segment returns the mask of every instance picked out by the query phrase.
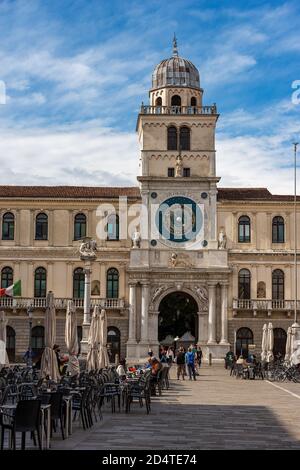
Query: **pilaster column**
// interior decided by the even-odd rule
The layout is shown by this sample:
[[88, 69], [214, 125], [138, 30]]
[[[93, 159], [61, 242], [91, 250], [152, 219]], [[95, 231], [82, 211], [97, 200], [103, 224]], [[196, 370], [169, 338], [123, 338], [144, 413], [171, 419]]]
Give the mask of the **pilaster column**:
[[211, 240], [217, 240], [217, 211], [216, 207], [217, 195], [217, 191], [218, 190], [214, 189], [210, 191], [210, 208], [211, 216], [210, 225], [211, 223], [210, 230], [210, 236]]
[[142, 289], [141, 310], [141, 341], [143, 342], [147, 342], [149, 338], [148, 337], [148, 319], [149, 297], [149, 284], [147, 283], [143, 283], [142, 285]]
[[216, 283], [208, 283], [209, 299], [209, 304], [208, 323], [208, 344], [216, 344]]
[[221, 337], [220, 344], [228, 344], [228, 284], [226, 283], [222, 283], [221, 286]]
[[136, 285], [135, 283], [131, 283], [130, 285], [129, 283], [129, 332], [128, 341], [132, 343], [136, 343]]

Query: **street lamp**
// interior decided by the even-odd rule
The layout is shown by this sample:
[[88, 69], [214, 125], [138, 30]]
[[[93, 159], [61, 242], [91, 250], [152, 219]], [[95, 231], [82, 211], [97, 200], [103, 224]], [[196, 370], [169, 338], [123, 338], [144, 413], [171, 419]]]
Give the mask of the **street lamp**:
[[32, 367], [32, 353], [31, 340], [32, 324], [33, 312], [33, 308], [31, 305], [27, 308], [27, 312], [29, 320], [29, 345], [28, 350], [27, 365], [28, 367]]

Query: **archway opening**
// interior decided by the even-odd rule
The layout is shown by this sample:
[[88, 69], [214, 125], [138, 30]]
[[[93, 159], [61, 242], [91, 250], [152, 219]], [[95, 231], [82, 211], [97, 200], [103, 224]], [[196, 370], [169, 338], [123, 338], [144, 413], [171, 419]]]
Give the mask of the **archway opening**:
[[[196, 343], [198, 336], [198, 323], [197, 319], [198, 305], [194, 298], [190, 295], [180, 291], [171, 293], [165, 296], [160, 303], [159, 307], [158, 326], [158, 339], [160, 343], [172, 343], [172, 338], [181, 338], [184, 336], [190, 344], [193, 336]], [[184, 340], [178, 343], [183, 344]]]

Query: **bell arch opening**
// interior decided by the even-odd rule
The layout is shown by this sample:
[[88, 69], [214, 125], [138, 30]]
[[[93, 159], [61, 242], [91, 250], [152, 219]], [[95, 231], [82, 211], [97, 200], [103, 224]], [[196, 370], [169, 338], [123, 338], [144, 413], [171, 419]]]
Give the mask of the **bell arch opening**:
[[185, 334], [185, 338], [191, 338], [194, 337], [194, 342], [197, 342], [198, 338], [198, 319], [197, 321], [198, 306], [196, 301], [189, 293], [178, 291], [167, 294], [162, 300], [159, 305], [158, 326], [158, 341], [162, 344], [165, 342], [171, 342], [171, 338], [182, 338]]

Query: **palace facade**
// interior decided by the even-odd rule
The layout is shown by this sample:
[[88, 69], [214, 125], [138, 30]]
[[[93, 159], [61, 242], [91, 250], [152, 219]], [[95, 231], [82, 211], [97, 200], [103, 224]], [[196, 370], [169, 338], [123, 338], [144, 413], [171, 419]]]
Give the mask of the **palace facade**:
[[[108, 317], [108, 346], [112, 361], [116, 354], [134, 362], [145, 358], [150, 347], [156, 352], [160, 343], [173, 343], [175, 337], [197, 342], [202, 346], [205, 359], [222, 360], [230, 345], [239, 353], [247, 354], [249, 347], [256, 353], [260, 352], [263, 324], [271, 321], [275, 329], [275, 352], [284, 352], [287, 328], [293, 324], [294, 298], [294, 205], [292, 196], [271, 194], [266, 188], [218, 188], [220, 177], [216, 175], [215, 135], [218, 116], [216, 103], [208, 107], [202, 103], [203, 94], [198, 71], [191, 62], [179, 57], [175, 42], [172, 57], [159, 63], [153, 73], [148, 105], [142, 104], [137, 121], [137, 132], [140, 144], [140, 170], [137, 187], [84, 187], [0, 186], [1, 216], [0, 264], [1, 287], [7, 287], [20, 278], [22, 283], [22, 298], [0, 297], [0, 309], [5, 311], [8, 318], [7, 337], [8, 353], [12, 361], [19, 361], [28, 347], [29, 335], [28, 307], [33, 307], [32, 346], [37, 358], [44, 345], [44, 321], [47, 291], [54, 292], [57, 317], [57, 342], [64, 350], [64, 327], [67, 299], [73, 298], [77, 309], [79, 339], [82, 335], [85, 265], [79, 254], [80, 241], [87, 235], [97, 241], [97, 257], [91, 267], [91, 308], [96, 304], [106, 309]], [[124, 227], [121, 213], [126, 205], [127, 222], [136, 228], [136, 207], [144, 207], [143, 223], [136, 229], [142, 236], [134, 242]], [[115, 207], [115, 213], [106, 214], [105, 238], [98, 235], [99, 210], [104, 204]]]

